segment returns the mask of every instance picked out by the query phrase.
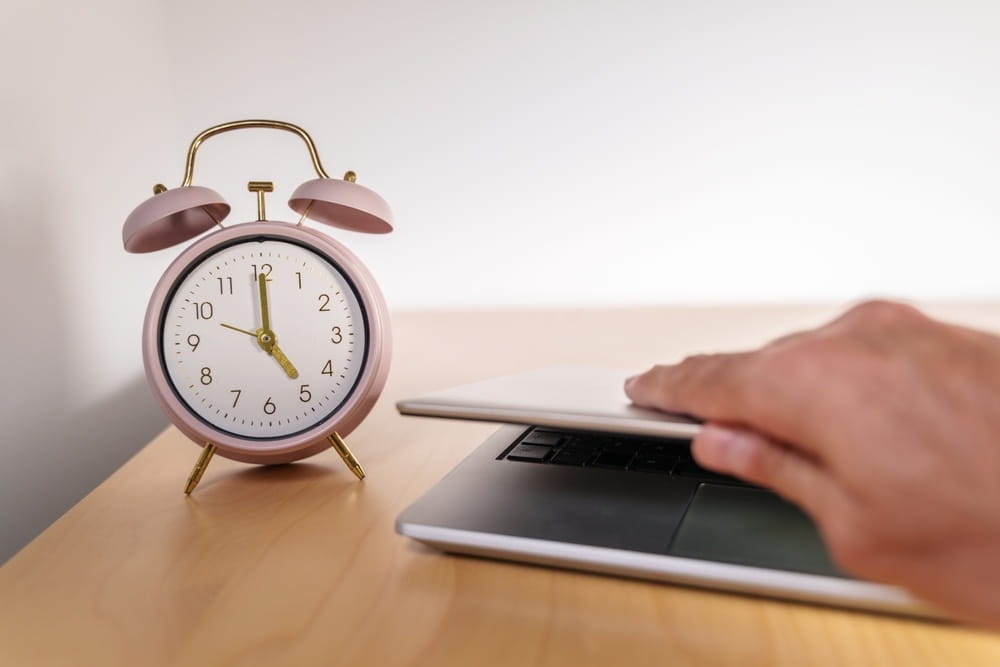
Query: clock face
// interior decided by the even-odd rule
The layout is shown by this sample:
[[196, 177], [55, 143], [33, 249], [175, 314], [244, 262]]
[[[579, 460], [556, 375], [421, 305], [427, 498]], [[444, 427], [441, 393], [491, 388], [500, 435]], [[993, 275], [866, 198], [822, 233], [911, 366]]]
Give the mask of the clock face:
[[193, 414], [217, 429], [242, 438], [266, 440], [284, 438], [311, 429], [332, 416], [351, 394], [366, 363], [368, 336], [366, 315], [353, 284], [331, 259], [313, 249], [290, 241], [264, 237], [238, 241], [217, 249], [197, 261], [180, 278], [167, 298], [159, 330], [159, 346], [162, 365], [174, 392]]

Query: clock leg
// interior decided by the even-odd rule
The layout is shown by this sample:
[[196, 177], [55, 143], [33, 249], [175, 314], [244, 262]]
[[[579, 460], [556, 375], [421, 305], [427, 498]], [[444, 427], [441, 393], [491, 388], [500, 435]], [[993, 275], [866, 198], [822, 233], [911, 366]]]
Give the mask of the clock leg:
[[328, 438], [333, 448], [336, 450], [350, 470], [360, 479], [364, 479], [366, 475], [362, 467], [347, 445], [338, 433], [334, 432]]
[[184, 491], [185, 495], [189, 495], [199, 483], [208, 464], [216, 451], [216, 445], [207, 442], [188, 478]]

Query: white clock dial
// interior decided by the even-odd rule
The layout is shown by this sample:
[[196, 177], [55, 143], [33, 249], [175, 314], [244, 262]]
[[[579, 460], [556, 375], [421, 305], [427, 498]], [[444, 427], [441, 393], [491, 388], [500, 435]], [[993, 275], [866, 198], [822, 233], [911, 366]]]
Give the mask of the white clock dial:
[[[241, 241], [212, 252], [181, 277], [169, 298], [160, 327], [159, 342], [163, 368], [177, 396], [200, 418], [215, 428], [241, 437], [270, 439], [286, 437], [312, 428], [332, 415], [351, 393], [364, 366], [368, 347], [366, 316], [353, 285], [330, 259], [307, 247], [283, 240], [263, 238]], [[267, 277], [263, 304], [260, 292], [260, 275]]]

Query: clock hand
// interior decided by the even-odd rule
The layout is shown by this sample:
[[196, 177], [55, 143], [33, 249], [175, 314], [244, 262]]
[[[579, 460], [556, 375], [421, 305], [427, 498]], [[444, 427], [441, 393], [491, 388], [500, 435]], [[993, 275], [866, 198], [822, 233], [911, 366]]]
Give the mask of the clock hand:
[[[267, 293], [267, 277], [262, 271], [258, 276], [258, 287], [262, 325], [258, 332], [250, 334], [256, 337], [261, 348], [274, 357], [286, 374], [293, 379], [299, 377], [299, 372], [284, 353], [277, 345], [276, 336], [270, 327], [270, 320], [269, 305]], [[222, 325], [246, 333], [251, 332], [226, 325]]]
[[293, 379], [297, 378], [299, 374], [295, 367], [275, 342], [270, 345], [270, 352], [288, 376]]
[[269, 334], [262, 329], [254, 332], [224, 323], [220, 323], [223, 327], [255, 337], [262, 349], [274, 357], [279, 364], [289, 377], [293, 379], [298, 377], [299, 373], [292, 363], [277, 344], [273, 332]]
[[257, 333], [244, 329], [240, 328], [224, 323], [219, 323], [224, 327], [228, 328], [235, 331], [247, 334], [256, 338], [257, 337]]
[[266, 285], [267, 279], [265, 274], [262, 272], [258, 274], [258, 280], [260, 307], [261, 312], [262, 328], [266, 331], [270, 331], [270, 319]]

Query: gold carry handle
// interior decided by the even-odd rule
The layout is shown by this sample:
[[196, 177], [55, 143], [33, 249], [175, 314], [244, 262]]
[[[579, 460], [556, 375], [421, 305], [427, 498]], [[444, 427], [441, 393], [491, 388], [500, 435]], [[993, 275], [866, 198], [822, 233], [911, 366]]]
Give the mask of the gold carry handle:
[[330, 179], [322, 166], [314, 143], [306, 131], [296, 125], [281, 121], [256, 119], [258, 120], [245, 120], [228, 122], [208, 128], [197, 135], [190, 145], [187, 155], [185, 173], [182, 188], [192, 185], [193, 178], [195, 155], [198, 149], [204, 141], [211, 137], [228, 131], [251, 128], [264, 128], [284, 130], [298, 135], [306, 144], [314, 167], [320, 178]]

